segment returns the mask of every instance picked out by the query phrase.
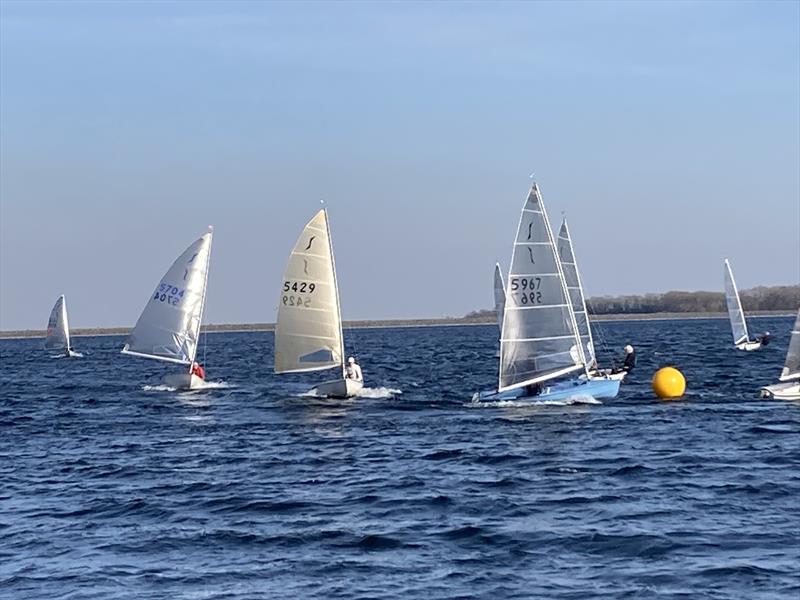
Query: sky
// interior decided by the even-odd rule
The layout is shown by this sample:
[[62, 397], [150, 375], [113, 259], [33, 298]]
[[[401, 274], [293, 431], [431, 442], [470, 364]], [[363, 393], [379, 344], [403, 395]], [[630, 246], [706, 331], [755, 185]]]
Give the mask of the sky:
[[43, 328], [57, 295], [66, 293], [72, 327], [132, 326], [169, 264], [211, 224], [215, 226], [205, 323], [274, 322], [284, 267], [298, 234], [324, 201], [329, 211], [344, 319], [455, 317], [491, 305], [494, 261], [507, 266], [520, 211], [534, 173], [555, 229], [565, 213], [588, 296], [687, 290], [722, 290], [723, 258], [730, 258], [739, 287], [800, 283], [800, 2], [373, 2], [22, 2], [0, 1], [0, 329]]

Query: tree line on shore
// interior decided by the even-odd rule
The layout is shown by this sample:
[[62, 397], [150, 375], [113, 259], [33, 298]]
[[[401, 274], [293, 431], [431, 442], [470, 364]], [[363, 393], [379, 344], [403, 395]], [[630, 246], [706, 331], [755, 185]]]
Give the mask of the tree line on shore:
[[[679, 291], [671, 291], [664, 293], [652, 293], [636, 295], [606, 296], [587, 298], [587, 307], [590, 314], [598, 315], [613, 314], [685, 313], [718, 313], [726, 311], [725, 294], [720, 292], [697, 291], [693, 292]], [[800, 304], [800, 285], [792, 286], [762, 286], [740, 291], [740, 297], [745, 312], [785, 310], [795, 312]], [[494, 314], [494, 310], [481, 310], [468, 313], [465, 318], [477, 318]]]

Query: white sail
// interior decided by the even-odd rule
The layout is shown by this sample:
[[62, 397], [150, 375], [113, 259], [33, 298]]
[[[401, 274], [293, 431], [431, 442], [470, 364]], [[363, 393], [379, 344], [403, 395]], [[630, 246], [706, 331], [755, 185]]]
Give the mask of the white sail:
[[595, 361], [595, 354], [592, 334], [582, 284], [566, 220], [564, 217], [557, 240], [557, 248], [563, 271], [566, 285], [573, 309], [578, 333], [588, 364], [592, 365]]
[[502, 330], [503, 315], [505, 304], [505, 286], [501, 270], [499, 263], [496, 263], [494, 274], [494, 294], [495, 310], [498, 327]]
[[783, 368], [779, 379], [783, 382], [800, 379], [800, 310], [798, 310], [798, 314], [791, 332], [790, 341], [786, 358], [785, 364]]
[[209, 231], [188, 247], [171, 266], [156, 287], [123, 348], [122, 353], [187, 365], [191, 365], [196, 357], [206, 293], [213, 230], [209, 226]]
[[305, 226], [292, 251], [282, 280], [275, 335], [275, 373], [282, 373], [321, 370], [344, 365], [344, 352], [339, 300], [332, 246], [326, 209], [322, 209]]
[[725, 291], [727, 308], [729, 316], [735, 345], [740, 343], [749, 339], [746, 322], [739, 295], [731, 269], [729, 261], [725, 259], [725, 269], [724, 273], [725, 279]]
[[584, 368], [585, 363], [559, 261], [556, 255], [555, 244], [538, 187], [534, 182], [523, 208], [513, 249], [506, 295], [502, 332], [498, 390], [502, 391], [549, 379]]
[[67, 350], [70, 346], [70, 338], [65, 296], [61, 295], [57, 300], [51, 312], [48, 322], [45, 344], [45, 348], [49, 350]]

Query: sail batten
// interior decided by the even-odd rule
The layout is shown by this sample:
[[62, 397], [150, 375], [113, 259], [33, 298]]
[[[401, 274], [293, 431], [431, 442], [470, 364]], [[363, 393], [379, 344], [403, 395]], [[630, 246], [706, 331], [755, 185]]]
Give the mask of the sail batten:
[[749, 340], [749, 336], [744, 313], [742, 307], [739, 294], [732, 272], [729, 261], [726, 258], [724, 262], [725, 268], [724, 272], [726, 304], [731, 326], [735, 346]]
[[52, 308], [48, 321], [45, 343], [45, 349], [50, 350], [68, 350], [71, 346], [65, 296], [61, 294]]
[[558, 255], [564, 275], [566, 285], [572, 306], [578, 334], [587, 364], [591, 366], [596, 360], [593, 338], [582, 283], [566, 218], [563, 218], [557, 241], [557, 249]]
[[304, 227], [290, 255], [282, 283], [275, 333], [275, 373], [305, 372], [344, 367], [344, 349], [338, 291], [330, 232], [326, 210], [322, 209]]
[[213, 231], [209, 228], [208, 232], [193, 243], [177, 258], [159, 282], [129, 336], [122, 350], [124, 354], [187, 365], [191, 365], [196, 358], [206, 294]]
[[782, 382], [792, 381], [800, 379], [800, 310], [798, 310], [798, 314], [791, 332], [789, 345], [785, 362], [779, 380]]
[[[498, 391], [503, 391], [555, 378], [584, 368], [584, 360], [576, 330], [574, 317], [555, 248], [555, 243], [538, 187], [534, 182], [523, 206], [513, 248], [505, 296], [505, 303], [502, 329]], [[516, 310], [533, 306], [540, 310]]]

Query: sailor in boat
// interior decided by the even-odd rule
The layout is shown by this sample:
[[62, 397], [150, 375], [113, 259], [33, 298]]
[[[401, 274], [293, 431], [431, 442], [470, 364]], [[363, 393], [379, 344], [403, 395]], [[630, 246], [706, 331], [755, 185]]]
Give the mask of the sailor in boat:
[[362, 371], [360, 367], [352, 356], [348, 358], [348, 363], [345, 370], [345, 375], [347, 379], [352, 379], [358, 382], [363, 382], [363, 376]]
[[537, 396], [541, 394], [543, 390], [541, 383], [537, 383], [529, 384], [523, 387], [523, 397], [533, 397]]
[[205, 372], [203, 366], [196, 362], [194, 362], [191, 370], [191, 374], [196, 376], [202, 380], [205, 380]]
[[74, 347], [70, 346], [66, 348], [66, 357], [70, 357], [74, 356], [75, 352]]
[[765, 331], [762, 335], [756, 337], [755, 341], [760, 342], [761, 346], [766, 346], [768, 345], [771, 338], [772, 337], [769, 331]]
[[635, 351], [632, 345], [629, 344], [624, 347], [624, 357], [622, 367], [614, 367], [610, 373], [614, 374], [622, 372], [629, 373], [633, 370], [636, 364], [636, 358]]

